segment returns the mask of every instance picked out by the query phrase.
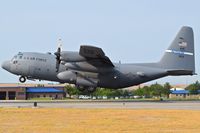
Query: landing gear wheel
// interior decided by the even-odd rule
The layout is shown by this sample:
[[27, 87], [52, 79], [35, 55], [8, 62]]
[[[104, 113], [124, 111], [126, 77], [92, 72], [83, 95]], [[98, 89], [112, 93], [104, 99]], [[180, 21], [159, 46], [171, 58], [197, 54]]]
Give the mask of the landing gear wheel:
[[19, 80], [22, 84], [23, 83], [26, 81], [26, 77], [22, 76], [19, 78]]

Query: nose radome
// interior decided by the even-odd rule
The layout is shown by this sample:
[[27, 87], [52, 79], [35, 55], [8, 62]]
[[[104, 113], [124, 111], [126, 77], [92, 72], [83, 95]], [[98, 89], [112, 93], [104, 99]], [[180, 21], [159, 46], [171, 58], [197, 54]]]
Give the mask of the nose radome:
[[3, 69], [8, 70], [10, 69], [10, 61], [4, 61], [1, 66]]

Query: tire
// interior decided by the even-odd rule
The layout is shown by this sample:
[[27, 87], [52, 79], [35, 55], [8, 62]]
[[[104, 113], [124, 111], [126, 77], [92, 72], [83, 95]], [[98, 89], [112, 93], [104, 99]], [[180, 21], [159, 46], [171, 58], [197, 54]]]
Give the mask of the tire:
[[20, 83], [21, 82], [22, 83], [26, 82], [26, 77], [22, 76], [19, 78]]

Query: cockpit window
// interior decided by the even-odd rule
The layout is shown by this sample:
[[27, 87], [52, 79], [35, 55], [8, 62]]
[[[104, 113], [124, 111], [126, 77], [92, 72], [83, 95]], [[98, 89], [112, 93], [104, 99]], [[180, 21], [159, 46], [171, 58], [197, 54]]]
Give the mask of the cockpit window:
[[13, 57], [11, 61], [13, 62], [14, 61], [18, 59], [23, 59], [23, 53], [19, 52], [18, 54]]
[[13, 60], [13, 64], [17, 64], [19, 62], [15, 60], [14, 62]]
[[15, 55], [12, 59], [11, 61], [13, 61], [17, 59], [17, 55]]
[[22, 53], [18, 53], [18, 54], [14, 56], [11, 60], [12, 63], [13, 61], [13, 64], [17, 64], [18, 63], [18, 59], [22, 59], [23, 58], [23, 54]]
[[21, 52], [19, 52], [18, 55], [23, 55], [23, 53]]
[[18, 60], [19, 59], [22, 59], [23, 57], [23, 53], [21, 52], [20, 51], [17, 55]]

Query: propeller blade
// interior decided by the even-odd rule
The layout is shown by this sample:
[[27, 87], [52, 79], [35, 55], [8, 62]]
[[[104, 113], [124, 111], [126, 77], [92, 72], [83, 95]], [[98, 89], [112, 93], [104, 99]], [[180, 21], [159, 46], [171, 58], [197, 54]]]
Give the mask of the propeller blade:
[[58, 45], [58, 49], [57, 50], [54, 54], [56, 55], [56, 72], [60, 71], [59, 70], [59, 68], [61, 61], [61, 45], [62, 47], [61, 39], [59, 39]]

